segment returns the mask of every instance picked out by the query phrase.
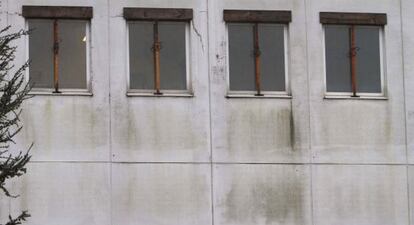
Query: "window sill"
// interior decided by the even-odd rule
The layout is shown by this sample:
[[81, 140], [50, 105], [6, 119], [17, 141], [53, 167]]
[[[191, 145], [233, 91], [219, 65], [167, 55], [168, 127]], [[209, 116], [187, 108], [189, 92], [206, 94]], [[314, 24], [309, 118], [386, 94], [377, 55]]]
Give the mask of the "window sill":
[[179, 97], [190, 98], [195, 97], [193, 93], [164, 93], [160, 95], [155, 94], [151, 92], [151, 93], [133, 92], [127, 92], [127, 97], [157, 97], [161, 98], [166, 97]]
[[333, 99], [341, 100], [388, 100], [388, 98], [384, 96], [364, 96], [354, 97], [350, 96], [332, 95], [326, 95], [325, 94], [324, 99], [329, 100], [335, 100]]
[[263, 96], [259, 96], [252, 94], [228, 94], [224, 97], [229, 98], [249, 98], [266, 99], [292, 99], [292, 96], [284, 94], [276, 95], [278, 94], [264, 94]]
[[59, 93], [55, 93], [47, 91], [33, 91], [29, 92], [29, 95], [33, 95], [48, 96], [87, 96], [92, 97], [93, 95], [94, 94], [88, 91], [83, 91], [85, 92], [79, 91], [68, 91]]

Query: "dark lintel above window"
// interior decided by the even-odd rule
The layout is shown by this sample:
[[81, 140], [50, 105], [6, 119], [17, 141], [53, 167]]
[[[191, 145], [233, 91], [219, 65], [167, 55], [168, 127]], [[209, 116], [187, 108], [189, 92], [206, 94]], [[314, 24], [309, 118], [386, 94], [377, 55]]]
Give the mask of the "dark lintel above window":
[[22, 16], [26, 18], [34, 18], [57, 19], [91, 19], [93, 16], [93, 7], [78, 7], [56, 6], [23, 6], [22, 11]]
[[224, 10], [224, 20], [225, 22], [248, 23], [278, 23], [287, 24], [291, 22], [292, 18], [291, 11], [282, 11], [254, 10]]
[[193, 19], [193, 10], [191, 9], [166, 8], [124, 8], [124, 18], [127, 20], [132, 20], [155, 21], [189, 21]]
[[379, 26], [386, 25], [387, 23], [387, 15], [382, 13], [349, 13], [329, 12], [320, 12], [320, 21], [322, 24], [326, 24], [349, 25], [375, 25]]

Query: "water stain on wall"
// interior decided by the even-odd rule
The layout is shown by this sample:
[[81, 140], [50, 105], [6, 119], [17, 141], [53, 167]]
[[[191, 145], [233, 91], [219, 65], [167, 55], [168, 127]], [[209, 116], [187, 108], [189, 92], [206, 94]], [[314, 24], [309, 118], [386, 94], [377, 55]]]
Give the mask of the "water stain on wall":
[[124, 183], [116, 193], [117, 198], [122, 199], [122, 211], [127, 215], [138, 215], [138, 224], [144, 217], [159, 221], [157, 224], [168, 224], [164, 221], [169, 221], [176, 225], [177, 216], [182, 216], [185, 214], [185, 220], [192, 218], [196, 218], [201, 215], [205, 215], [206, 210], [209, 210], [210, 193], [208, 179], [209, 181], [209, 173], [199, 173], [199, 168], [192, 166], [178, 166], [174, 165], [162, 166], [158, 165], [152, 166], [128, 166], [121, 170], [130, 171], [126, 179], [122, 179]]
[[325, 109], [318, 120], [321, 121], [316, 128], [314, 134], [318, 134], [316, 144], [330, 148], [337, 148], [354, 146], [359, 147], [372, 148], [373, 146], [385, 148], [395, 145], [403, 145], [404, 141], [403, 138], [396, 137], [395, 134], [398, 133], [394, 124], [398, 121], [393, 121], [393, 110], [388, 102], [364, 102], [364, 106], [362, 107], [360, 102], [352, 102], [346, 105], [342, 104], [340, 105], [330, 102]]
[[225, 196], [223, 204], [224, 210], [223, 218], [230, 224], [264, 224], [268, 225], [279, 224], [305, 224], [305, 199], [304, 201], [305, 183], [298, 177], [294, 177], [286, 176], [281, 179], [276, 179], [280, 177], [271, 176], [250, 178], [249, 183], [243, 182], [243, 178], [239, 178], [234, 175], [230, 190]]
[[267, 110], [264, 106], [263, 109], [251, 108], [246, 108], [234, 110], [231, 111], [227, 130], [227, 141], [229, 151], [233, 154], [239, 154], [241, 150], [249, 152], [253, 154], [258, 151], [268, 152], [283, 151], [293, 151], [293, 146], [295, 142], [296, 132], [292, 112], [289, 108]]
[[186, 105], [187, 108], [170, 107], [169, 103], [163, 104], [164, 100], [158, 99], [156, 104], [152, 104], [145, 107], [145, 109], [137, 109], [139, 106], [128, 106], [128, 112], [126, 116], [127, 120], [126, 129], [121, 130], [121, 135], [126, 138], [126, 142], [122, 144], [126, 147], [125, 148], [140, 152], [143, 154], [150, 154], [156, 157], [160, 157], [160, 151], [166, 154], [170, 154], [172, 150], [189, 151], [193, 151], [206, 146], [209, 139], [201, 135], [203, 128], [195, 118], [200, 117], [191, 107]]

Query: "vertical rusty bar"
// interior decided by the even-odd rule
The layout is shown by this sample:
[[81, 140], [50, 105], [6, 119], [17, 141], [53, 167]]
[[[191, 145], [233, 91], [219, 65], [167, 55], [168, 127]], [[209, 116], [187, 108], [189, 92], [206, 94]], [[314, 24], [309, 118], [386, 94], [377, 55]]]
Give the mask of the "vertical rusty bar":
[[357, 51], [356, 42], [355, 31], [355, 27], [353, 24], [350, 28], [350, 36], [351, 48], [350, 52], [351, 62], [351, 77], [352, 93], [352, 97], [358, 97], [357, 94], [357, 89], [356, 70], [357, 63], [356, 59]]
[[158, 23], [158, 21], [155, 21], [154, 26], [154, 43], [153, 47], [154, 63], [154, 80], [155, 90], [155, 94], [159, 95], [163, 94], [160, 91], [160, 52], [161, 46], [159, 38]]
[[258, 23], [255, 23], [254, 26], [253, 30], [254, 40], [254, 48], [255, 66], [255, 82], [256, 92], [257, 90], [256, 96], [261, 96], [264, 94], [261, 94], [261, 78], [260, 55], [259, 37], [258, 30]]
[[53, 70], [54, 76], [54, 93], [60, 93], [59, 88], [59, 43], [58, 20], [56, 19], [54, 20], [53, 29], [53, 37], [54, 43], [53, 48], [54, 56], [53, 60], [54, 66], [54, 72]]

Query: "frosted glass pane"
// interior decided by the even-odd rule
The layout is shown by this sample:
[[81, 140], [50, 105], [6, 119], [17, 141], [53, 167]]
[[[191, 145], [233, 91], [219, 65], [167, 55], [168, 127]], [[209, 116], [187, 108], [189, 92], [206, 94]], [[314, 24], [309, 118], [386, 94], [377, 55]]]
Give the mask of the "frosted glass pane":
[[59, 56], [59, 88], [82, 89], [87, 89], [86, 72], [86, 65], [87, 61], [86, 56], [86, 42], [89, 40], [86, 40], [86, 21], [72, 20], [59, 20]]
[[130, 69], [130, 89], [154, 89], [154, 66], [153, 51], [152, 49], [154, 40], [153, 33], [153, 22], [129, 22], [129, 47]]
[[49, 20], [29, 20], [29, 29], [32, 30], [29, 36], [29, 58], [31, 62], [29, 69], [30, 82], [32, 83], [35, 88], [53, 88], [53, 21]]
[[351, 84], [350, 59], [349, 55], [350, 51], [350, 41], [349, 26], [325, 26], [325, 36], [326, 58], [326, 70], [327, 90], [330, 92], [351, 92], [352, 90]]
[[259, 24], [259, 42], [261, 54], [261, 84], [262, 90], [267, 91], [285, 91], [285, 69], [284, 46], [284, 27], [280, 25], [270, 24]]
[[254, 59], [254, 55], [253, 24], [228, 24], [229, 34], [229, 54], [230, 86], [230, 90], [241, 91], [255, 91], [255, 78]]
[[381, 93], [381, 74], [380, 65], [381, 67], [380, 57], [379, 27], [359, 26], [354, 29], [356, 29], [356, 44], [359, 49], [357, 53], [357, 64], [356, 68], [357, 74], [357, 82], [358, 92], [377, 93]]
[[168, 90], [187, 90], [186, 73], [186, 46], [185, 35], [186, 23], [182, 22], [167, 22], [159, 23], [159, 32], [161, 44], [160, 61], [160, 81], [161, 89]]

